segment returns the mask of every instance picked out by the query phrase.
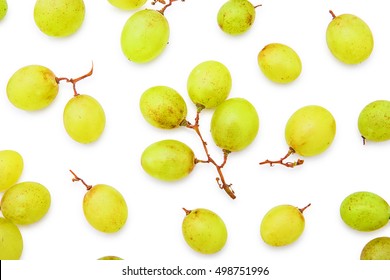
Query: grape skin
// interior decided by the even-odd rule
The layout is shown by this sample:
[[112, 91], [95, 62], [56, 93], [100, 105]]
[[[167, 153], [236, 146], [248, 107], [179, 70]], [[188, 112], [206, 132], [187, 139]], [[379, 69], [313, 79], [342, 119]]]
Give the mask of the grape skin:
[[4, 150], [0, 152], [0, 193], [6, 190], [13, 185], [18, 181], [22, 173], [24, 167], [24, 163], [23, 158], [19, 153], [13, 150]]
[[384, 236], [380, 237], [378, 237], [371, 240], [367, 243], [366, 243], [361, 252], [360, 259], [361, 260], [390, 260], [390, 237]]
[[359, 131], [363, 137], [367, 140], [378, 142], [390, 140], [390, 101], [384, 100], [376, 100], [366, 105], [362, 110], [359, 115], [358, 120], [358, 127]]
[[108, 0], [109, 3], [114, 6], [120, 9], [125, 10], [134, 10], [138, 8], [139, 8], [145, 4], [147, 0]]
[[0, 0], [0, 20], [4, 19], [4, 18], [6, 15], [8, 11], [8, 5], [7, 0]]
[[242, 34], [248, 31], [253, 24], [255, 20], [256, 13], [255, 8], [249, 1], [245, 0], [229, 0], [222, 5], [219, 10], [217, 16], [217, 22], [222, 31], [228, 34], [233, 35], [237, 35]]
[[0, 260], [19, 260], [22, 254], [23, 250], [23, 238], [21, 233], [19, 229], [15, 224], [8, 220], [0, 216]]

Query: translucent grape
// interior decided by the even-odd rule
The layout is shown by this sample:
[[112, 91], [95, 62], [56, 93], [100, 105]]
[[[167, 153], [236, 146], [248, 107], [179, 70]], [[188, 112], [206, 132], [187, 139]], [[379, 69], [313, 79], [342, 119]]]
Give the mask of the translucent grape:
[[211, 121], [211, 132], [213, 140], [218, 147], [230, 152], [239, 151], [251, 144], [257, 135], [260, 123], [256, 109], [250, 102], [243, 98], [229, 98], [217, 107], [213, 114]]
[[16, 107], [23, 110], [32, 111], [43, 109], [50, 105], [57, 96], [59, 88], [55, 75], [49, 68], [39, 65], [28, 65], [17, 70], [10, 78], [7, 84], [6, 90], [9, 101]]
[[73, 34], [80, 29], [85, 17], [85, 6], [83, 0], [36, 0], [34, 11], [34, 20], [39, 29], [46, 35], [54, 37], [65, 37]]
[[8, 9], [8, 5], [7, 0], [0, 0], [0, 20], [1, 20], [6, 16]]
[[351, 194], [346, 197], [342, 202], [340, 206], [340, 215], [345, 224], [354, 229], [360, 231], [373, 231], [383, 227], [389, 222], [390, 214], [390, 209], [388, 204], [383, 198], [376, 194], [371, 192], [364, 191], [360, 191]]
[[186, 210], [186, 215], [182, 223], [182, 234], [187, 244], [195, 251], [204, 254], [213, 254], [219, 252], [226, 244], [228, 235], [226, 226], [223, 220], [214, 212], [210, 210], [202, 208], [198, 208], [193, 210]]
[[229, 0], [222, 5], [219, 10], [217, 16], [217, 22], [222, 31], [228, 34], [232, 35], [236, 35], [244, 33], [248, 31], [253, 24], [255, 20], [255, 14], [256, 16], [255, 8], [249, 1], [245, 0]]
[[187, 115], [187, 107], [185, 102], [181, 95], [177, 91], [172, 88], [165, 86], [155, 86], [146, 90], [142, 95], [140, 99], [140, 109], [143, 116], [148, 123], [156, 127], [166, 129], [172, 129], [178, 127], [185, 119]]
[[109, 3], [118, 8], [124, 10], [134, 10], [138, 8], [139, 8], [145, 4], [147, 0], [108, 0]]
[[22, 173], [24, 167], [24, 163], [23, 158], [19, 153], [13, 150], [2, 150], [0, 153], [0, 193], [6, 190], [13, 185], [18, 181]]
[[0, 216], [0, 260], [19, 260], [22, 254], [23, 250], [23, 238], [19, 229], [15, 224], [8, 220]]
[[165, 181], [172, 181], [181, 179], [189, 175], [195, 166], [195, 155], [191, 148], [182, 142], [177, 140], [166, 139], [166, 140], [158, 141], [148, 146], [143, 152], [141, 156], [141, 164], [146, 173], [155, 178]]
[[47, 188], [40, 183], [28, 181], [29, 182], [24, 182], [18, 183], [6, 190], [1, 200], [1, 210], [4, 217], [16, 224], [26, 225], [37, 222], [43, 218], [47, 213], [51, 204], [51, 195]]
[[358, 120], [358, 128], [361, 135], [364, 139], [377, 142], [390, 140], [390, 101], [384, 100], [376, 100], [366, 105], [362, 110], [359, 115]]
[[123, 260], [122, 258], [115, 256], [105, 256], [98, 258], [98, 260]]
[[80, 143], [87, 144], [98, 140], [103, 132], [105, 127], [106, 119], [104, 110], [98, 101], [94, 98], [85, 94], [78, 94], [68, 101], [63, 112], [63, 121], [65, 129], [69, 136], [74, 140]]
[[290, 83], [295, 80], [300, 76], [302, 69], [302, 64], [300, 58], [296, 52], [290, 47], [284, 44], [278, 43], [270, 43], [261, 50], [258, 55], [258, 64], [263, 74], [270, 80], [277, 83], [285, 84]]
[[371, 240], [364, 246], [361, 252], [360, 259], [361, 260], [390, 260], [390, 237], [382, 236], [384, 237], [378, 237]]
[[209, 61], [205, 61], [199, 64], [192, 69], [187, 80], [187, 90], [190, 98], [195, 105], [200, 105], [206, 108], [214, 108], [226, 100], [229, 95], [232, 85], [232, 78], [229, 69], [223, 64], [220, 62], [211, 60]]

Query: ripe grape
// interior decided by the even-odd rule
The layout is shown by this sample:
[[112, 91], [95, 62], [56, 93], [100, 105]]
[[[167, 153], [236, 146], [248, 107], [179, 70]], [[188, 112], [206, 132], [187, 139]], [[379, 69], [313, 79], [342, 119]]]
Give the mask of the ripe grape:
[[15, 224], [8, 220], [0, 216], [0, 260], [19, 260], [22, 254], [23, 250], [23, 238], [19, 229]]
[[22, 173], [24, 167], [24, 163], [23, 158], [19, 153], [13, 150], [2, 150], [0, 153], [0, 193], [6, 190], [13, 185], [18, 181]]
[[172, 88], [165, 86], [155, 86], [146, 90], [142, 95], [140, 99], [140, 106], [141, 112], [146, 121], [150, 124], [156, 127], [164, 129], [172, 129], [180, 126], [185, 119], [187, 115], [187, 107], [185, 102], [181, 95], [177, 91]]
[[378, 142], [381, 141], [386, 141], [390, 139], [390, 101], [384, 100], [377, 100], [370, 103], [363, 108], [359, 115], [358, 120], [358, 128], [361, 135], [364, 139]]
[[139, 8], [145, 4], [147, 0], [108, 0], [109, 3], [118, 8], [124, 10], [134, 10], [138, 8]]
[[243, 98], [231, 98], [226, 100], [217, 107], [213, 114], [211, 121], [211, 132], [213, 140], [218, 147], [230, 152], [239, 151], [251, 144], [257, 135], [259, 128], [260, 121], [256, 109], [250, 102]]
[[99, 102], [94, 98], [85, 94], [78, 94], [69, 100], [64, 109], [63, 114], [63, 121], [65, 129], [69, 136], [74, 140], [80, 143], [87, 144], [98, 140], [104, 130], [106, 121], [105, 113]]
[[98, 260], [123, 260], [122, 258], [115, 256], [105, 256], [98, 258]]
[[218, 252], [225, 246], [228, 235], [226, 226], [223, 220], [214, 212], [210, 210], [202, 208], [198, 208], [193, 210], [186, 210], [185, 208], [186, 215], [182, 223], [182, 234], [187, 244], [195, 251], [204, 254], [213, 254]]
[[220, 7], [217, 16], [217, 22], [222, 31], [228, 34], [232, 35], [236, 35], [244, 33], [248, 31], [253, 24], [255, 20], [256, 13], [255, 8], [249, 1], [245, 0], [229, 0]]
[[378, 237], [371, 240], [364, 246], [361, 252], [360, 259], [361, 260], [390, 260], [390, 237], [386, 237], [384, 236], [382, 237]]
[[360, 18], [351, 14], [344, 14], [336, 16], [331, 12], [333, 18], [326, 30], [326, 41], [329, 49], [334, 56], [339, 60], [347, 64], [357, 64], [362, 62], [368, 58], [371, 54], [374, 46], [374, 42], [373, 35], [368, 25]]
[[0, 0], [0, 20], [1, 20], [6, 16], [8, 9], [8, 5], [7, 0]]
[[350, 194], [346, 197], [342, 202], [340, 206], [340, 215], [343, 221], [350, 227], [356, 230], [361, 231], [373, 231], [383, 227], [388, 223], [390, 216], [390, 209], [388, 203], [380, 196], [374, 193], [366, 191], [361, 191]]
[[6, 90], [9, 101], [16, 107], [23, 110], [31, 111], [43, 109], [50, 105], [57, 96], [59, 88], [55, 75], [51, 70], [44, 66], [38, 65], [28, 65], [19, 69], [12, 75], [7, 84]]
[[187, 82], [187, 90], [190, 98], [195, 105], [205, 108], [213, 108], [225, 101], [229, 94], [232, 86], [232, 78], [229, 69], [223, 64], [220, 62], [211, 60], [209, 61], [204, 61], [193, 68], [188, 77]]
[[290, 47], [284, 44], [278, 43], [270, 43], [261, 50], [258, 55], [258, 64], [263, 74], [270, 80], [274, 82], [279, 83], [285, 84], [290, 83], [295, 80], [300, 76], [302, 69], [302, 64], [300, 58], [296, 52]]
[[46, 187], [39, 183], [30, 181], [18, 183], [6, 190], [1, 200], [1, 210], [4, 217], [16, 224], [26, 225], [37, 222], [43, 218], [47, 213], [51, 204], [51, 197], [50, 193]]
[[190, 147], [180, 141], [167, 139], [156, 142], [148, 146], [143, 152], [141, 156], [141, 165], [145, 172], [151, 176], [160, 180], [167, 181], [172, 181], [182, 179], [191, 173], [195, 165], [195, 157], [194, 153]]

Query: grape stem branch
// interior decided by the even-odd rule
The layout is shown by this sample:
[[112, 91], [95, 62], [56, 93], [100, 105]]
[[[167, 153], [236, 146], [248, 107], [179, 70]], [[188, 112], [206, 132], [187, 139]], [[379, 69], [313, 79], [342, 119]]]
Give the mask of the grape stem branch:
[[268, 159], [264, 161], [259, 163], [261, 165], [268, 164], [271, 166], [273, 166], [275, 164], [280, 164], [290, 168], [292, 168], [296, 166], [301, 165], [304, 163], [304, 160], [300, 159], [294, 162], [284, 162], [288, 157], [295, 153], [295, 151], [294, 149], [290, 147], [286, 155], [280, 159], [278, 160], [273, 161], [269, 160]]
[[[165, 6], [161, 7], [163, 8], [157, 11], [160, 12], [163, 16], [165, 11], [169, 6], [170, 6], [174, 3], [172, 2], [180, 1], [178, 0], [169, 0], [169, 2], [167, 5], [165, 0], [153, 0], [151, 4], [154, 5], [158, 2], [164, 5]], [[183, 2], [186, 0], [180, 0]]]
[[93, 62], [92, 65], [91, 69], [88, 73], [77, 78], [73, 78], [59, 77], [61, 78], [56, 77], [56, 82], [59, 83], [62, 81], [64, 81], [72, 84], [74, 93], [74, 96], [80, 95], [79, 94], [76, 89], [76, 83], [92, 75], [93, 73]]
[[93, 187], [92, 185], [88, 185], [84, 180], [80, 178], [71, 170], [69, 170], [72, 174], [74, 177], [73, 179], [72, 177], [72, 182], [82, 181], [80, 182], [86, 187], [87, 191], [91, 189]]

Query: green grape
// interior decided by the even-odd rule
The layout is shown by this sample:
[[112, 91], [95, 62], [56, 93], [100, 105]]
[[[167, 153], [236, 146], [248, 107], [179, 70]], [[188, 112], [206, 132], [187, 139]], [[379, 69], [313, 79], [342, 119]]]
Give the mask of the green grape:
[[182, 124], [185, 119], [187, 115], [187, 107], [185, 102], [181, 95], [177, 91], [172, 88], [165, 86], [155, 86], [146, 90], [142, 95], [140, 99], [140, 109], [143, 116], [148, 123], [158, 128], [167, 129], [171, 129], [176, 128]]
[[0, 193], [6, 190], [13, 185], [18, 181], [22, 173], [24, 167], [24, 163], [23, 158], [19, 153], [13, 150], [2, 150], [0, 153]]
[[290, 47], [286, 45], [279, 43], [270, 43], [261, 50], [258, 55], [258, 64], [263, 74], [270, 80], [277, 83], [285, 84], [290, 83], [298, 78], [301, 73], [302, 69], [302, 64], [300, 58], [296, 52]]
[[138, 8], [139, 8], [145, 4], [147, 0], [108, 0], [109, 3], [118, 8], [124, 10], [134, 10]]
[[377, 100], [370, 103], [363, 108], [359, 115], [358, 120], [358, 128], [361, 135], [364, 139], [378, 142], [390, 140], [390, 101], [384, 100]]
[[145, 63], [155, 59], [160, 55], [167, 46], [170, 32], [169, 24], [165, 16], [159, 11], [149, 9], [145, 9], [136, 12], [130, 16], [124, 25], [121, 35], [121, 47], [124, 54], [129, 60], [138, 63]]
[[19, 69], [12, 75], [7, 84], [6, 90], [9, 101], [16, 107], [23, 110], [31, 111], [40, 110], [50, 105], [57, 96], [59, 90], [59, 86], [54, 73], [46, 67], [39, 65], [28, 65]]
[[283, 246], [288, 245], [296, 241], [302, 234], [304, 230], [305, 226], [305, 219], [303, 215], [303, 212], [310, 204], [304, 208], [300, 209], [294, 206], [285, 204], [283, 205], [279, 205], [272, 208], [266, 213], [261, 222], [260, 229], [260, 233], [261, 237], [266, 244], [273, 246]]
[[108, 256], [104, 256], [97, 259], [99, 260], [123, 260], [122, 258], [115, 256], [111, 256], [112, 255]]
[[211, 121], [211, 132], [213, 140], [218, 147], [230, 152], [239, 151], [251, 144], [257, 135], [260, 123], [256, 109], [250, 102], [243, 98], [231, 98], [226, 100], [215, 109]]
[[386, 237], [384, 236], [382, 237], [378, 237], [371, 240], [364, 246], [361, 252], [360, 259], [361, 260], [390, 260], [390, 237]]
[[34, 9], [34, 20], [38, 28], [46, 35], [54, 37], [65, 37], [73, 34], [80, 29], [85, 17], [85, 5], [83, 0], [37, 0]]
[[255, 20], [255, 14], [256, 16], [255, 8], [249, 1], [245, 0], [229, 0], [222, 5], [219, 10], [217, 16], [217, 22], [222, 31], [228, 34], [232, 35], [236, 35], [244, 33], [248, 31], [253, 24]]
[[15, 224], [8, 220], [0, 216], [0, 260], [19, 260], [22, 254], [23, 250], [23, 238], [19, 229]]
[[360, 231], [373, 231], [383, 227], [388, 223], [390, 216], [390, 209], [388, 204], [383, 198], [376, 194], [371, 192], [364, 191], [360, 191], [351, 194], [346, 197], [342, 202], [340, 206], [340, 215], [345, 224], [354, 229]]
[[205, 61], [194, 67], [192, 71], [191, 71], [187, 80], [187, 90], [190, 98], [195, 105], [204, 107], [205, 108], [214, 108], [226, 100], [229, 95], [232, 85], [232, 78], [229, 69], [223, 64], [220, 62], [211, 60], [209, 61]]
[[18, 183], [6, 190], [1, 200], [1, 209], [3, 216], [15, 224], [27, 225], [40, 221], [47, 213], [51, 204], [51, 195], [47, 188], [41, 184], [36, 182], [27, 181], [25, 182]]
[[223, 220], [217, 214], [210, 210], [202, 208], [198, 208], [193, 210], [186, 210], [185, 208], [186, 215], [182, 223], [182, 232], [185, 242], [195, 251], [204, 254], [213, 254], [219, 252], [225, 246], [228, 235], [226, 226]]
[[95, 141], [99, 139], [104, 130], [106, 121], [105, 113], [99, 102], [94, 98], [85, 94], [78, 94], [68, 101], [63, 112], [63, 121], [65, 129], [69, 136], [74, 140], [80, 143], [87, 144]]
[[160, 180], [167, 181], [173, 181], [181, 179], [190, 174], [195, 165], [195, 157], [194, 153], [190, 147], [180, 141], [167, 139], [156, 142], [148, 146], [143, 152], [141, 156], [141, 165], [145, 172], [151, 176]]
[[1, 20], [6, 16], [8, 9], [8, 5], [7, 0], [0, 0], [0, 20]]
[[356, 16], [351, 14], [344, 14], [336, 16], [331, 12], [333, 18], [326, 30], [326, 41], [329, 49], [334, 56], [339, 60], [347, 64], [357, 64], [362, 62], [368, 58], [371, 54], [374, 46], [374, 42], [372, 33], [368, 25], [363, 20]]

